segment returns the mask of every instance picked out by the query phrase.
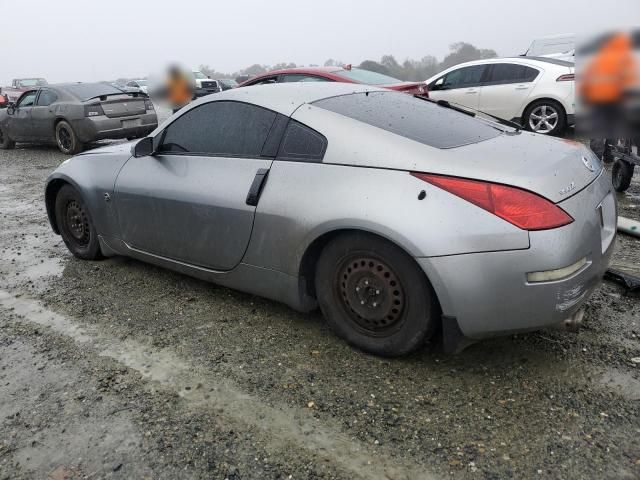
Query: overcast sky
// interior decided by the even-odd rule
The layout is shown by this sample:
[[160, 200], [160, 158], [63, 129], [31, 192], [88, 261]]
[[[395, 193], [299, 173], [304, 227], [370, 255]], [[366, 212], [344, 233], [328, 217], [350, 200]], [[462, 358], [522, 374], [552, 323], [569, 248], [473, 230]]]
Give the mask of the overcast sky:
[[558, 33], [585, 32], [640, 23], [640, 0], [445, 0], [441, 1], [375, 0], [360, 1], [336, 0], [245, 0], [209, 1], [179, 0], [0, 0], [3, 17], [0, 27], [0, 85], [6, 85], [14, 77], [43, 76], [51, 82], [109, 80], [121, 77], [136, 77], [158, 72], [170, 62], [177, 61], [190, 68], [206, 64], [220, 71], [235, 71], [255, 63], [294, 62], [298, 64], [322, 64], [328, 57], [355, 64], [367, 59], [379, 60], [383, 54], [394, 54], [398, 60], [434, 55], [440, 59], [447, 53], [451, 42], [466, 41], [478, 47], [495, 49], [499, 55], [521, 54], [534, 38]]

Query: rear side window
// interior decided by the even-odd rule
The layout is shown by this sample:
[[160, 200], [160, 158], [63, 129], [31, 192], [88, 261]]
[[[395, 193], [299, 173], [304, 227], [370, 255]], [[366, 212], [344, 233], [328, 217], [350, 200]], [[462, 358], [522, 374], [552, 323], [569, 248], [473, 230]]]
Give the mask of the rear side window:
[[499, 130], [479, 120], [464, 114], [403, 93], [390, 92], [379, 92], [359, 93], [325, 99], [314, 103], [316, 106], [430, 146], [438, 148], [450, 148], [480, 142], [500, 135]]
[[524, 65], [502, 63], [491, 65], [490, 69], [489, 78], [485, 85], [494, 85], [516, 83], [521, 83], [532, 82], [537, 76], [539, 72], [535, 69]]
[[313, 162], [322, 160], [327, 146], [327, 142], [324, 136], [312, 129], [294, 120], [291, 120], [285, 132], [277, 158], [280, 160], [289, 160]]
[[55, 102], [58, 98], [57, 94], [50, 90], [42, 90], [39, 95], [36, 105], [39, 106], [48, 106]]
[[204, 104], [185, 113], [168, 126], [164, 133], [159, 152], [224, 156], [260, 157], [264, 145], [272, 125], [276, 117], [276, 113], [256, 106], [238, 102], [217, 101]]
[[317, 76], [310, 75], [294, 74], [289, 74], [287, 75], [283, 75], [281, 82], [285, 83], [298, 82], [319, 82], [330, 81], [329, 79]]

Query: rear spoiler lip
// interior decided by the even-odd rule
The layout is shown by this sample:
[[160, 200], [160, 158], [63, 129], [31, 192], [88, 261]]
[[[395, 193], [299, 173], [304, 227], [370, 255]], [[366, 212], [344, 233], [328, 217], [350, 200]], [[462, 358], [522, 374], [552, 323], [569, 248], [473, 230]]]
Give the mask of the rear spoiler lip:
[[149, 98], [148, 95], [143, 92], [132, 92], [120, 91], [122, 92], [106, 94], [102, 95], [98, 95], [84, 99], [80, 100], [83, 102], [87, 102], [91, 100], [98, 99], [105, 97], [120, 95], [128, 95], [134, 98], [140, 97], [143, 99]]

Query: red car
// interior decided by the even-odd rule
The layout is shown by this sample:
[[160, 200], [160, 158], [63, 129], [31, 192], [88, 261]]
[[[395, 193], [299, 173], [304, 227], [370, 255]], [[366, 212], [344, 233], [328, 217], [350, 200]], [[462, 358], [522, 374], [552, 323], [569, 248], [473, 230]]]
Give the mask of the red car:
[[427, 86], [421, 82], [407, 82], [379, 73], [352, 67], [348, 65], [343, 67], [301, 67], [271, 71], [252, 78], [242, 83], [239, 87], [274, 83], [295, 82], [329, 81], [373, 85], [415, 95], [428, 96]]

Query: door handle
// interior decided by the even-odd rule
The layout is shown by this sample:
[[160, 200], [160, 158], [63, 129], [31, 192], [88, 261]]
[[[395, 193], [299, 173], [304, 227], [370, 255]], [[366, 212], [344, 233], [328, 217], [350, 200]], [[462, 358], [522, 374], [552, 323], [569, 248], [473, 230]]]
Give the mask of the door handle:
[[524, 85], [520, 85], [514, 88], [517, 90], [525, 90], [529, 88], [528, 86]]
[[477, 90], [475, 89], [470, 89], [465, 92], [467, 94], [473, 94], [477, 93]]
[[261, 194], [269, 172], [269, 169], [264, 168], [260, 168], [257, 172], [250, 187], [249, 191], [246, 198], [246, 204], [250, 206], [257, 206], [259, 199]]

